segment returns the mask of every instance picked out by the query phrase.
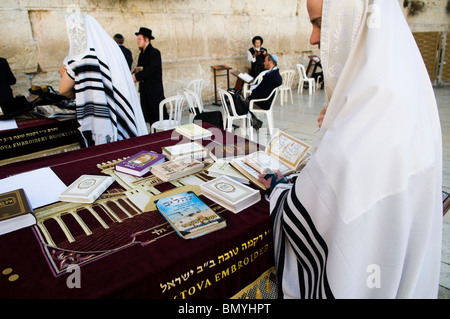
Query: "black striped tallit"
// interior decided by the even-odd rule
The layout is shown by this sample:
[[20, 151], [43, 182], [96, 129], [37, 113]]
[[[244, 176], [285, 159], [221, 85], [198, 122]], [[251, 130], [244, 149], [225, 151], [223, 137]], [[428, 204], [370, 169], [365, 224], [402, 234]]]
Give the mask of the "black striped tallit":
[[77, 106], [76, 113], [78, 119], [85, 119], [90, 117], [108, 119], [117, 131], [117, 139], [119, 140], [137, 136], [137, 126], [135, 122], [133, 109], [129, 102], [118, 89], [114, 87], [109, 67], [97, 57], [95, 50], [91, 48], [89, 54], [85, 56], [78, 62], [73, 61], [69, 61], [69, 65], [72, 68], [75, 75], [75, 86], [76, 102]]
[[273, 234], [274, 238], [275, 259], [278, 282], [277, 281], [278, 298], [283, 298], [283, 290], [282, 286], [285, 258], [285, 247], [286, 239], [296, 255], [297, 262], [299, 291], [300, 298], [305, 299], [315, 299], [334, 298], [328, 282], [326, 270], [328, 251], [327, 245], [315, 227], [313, 222], [310, 216], [295, 194], [295, 186], [290, 190], [283, 191], [279, 197], [271, 216], [274, 230]]

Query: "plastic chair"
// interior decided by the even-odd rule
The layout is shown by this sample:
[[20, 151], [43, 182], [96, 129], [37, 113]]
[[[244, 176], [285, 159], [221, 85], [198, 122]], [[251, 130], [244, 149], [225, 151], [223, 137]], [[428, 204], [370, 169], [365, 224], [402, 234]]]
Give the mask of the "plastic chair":
[[242, 93], [244, 98], [246, 98], [250, 95], [252, 91], [251, 87], [254, 85], [256, 85], [260, 84], [263, 78], [263, 76], [270, 70], [264, 70], [266, 71], [262, 71], [251, 83], [244, 83]]
[[203, 108], [203, 104], [202, 95], [203, 89], [205, 85], [205, 80], [203, 79], [195, 79], [188, 83], [187, 87], [185, 88], [196, 93]]
[[291, 103], [293, 104], [292, 90], [291, 90], [295, 74], [295, 70], [288, 70], [281, 72], [281, 76], [283, 80], [282, 85], [279, 87], [281, 104], [282, 106], [285, 100], [287, 103], [287, 92], [289, 91], [291, 99]]
[[185, 88], [184, 92], [185, 98], [187, 102], [189, 108], [190, 114], [190, 123], [192, 123], [194, 118], [197, 114], [203, 113], [204, 110], [202, 105], [198, 96], [194, 91]]
[[226, 123], [223, 124], [229, 132], [233, 132], [233, 120], [241, 120], [241, 135], [243, 136], [247, 135], [247, 130], [249, 131], [248, 134], [250, 139], [253, 140], [253, 131], [251, 123], [251, 115], [248, 113], [244, 115], [238, 115], [235, 108], [234, 101], [232, 95], [228, 92], [222, 89], [218, 88], [219, 95], [222, 103], [222, 106], [226, 115]]
[[314, 90], [315, 93], [315, 79], [313, 78], [309, 78], [306, 76], [306, 72], [304, 66], [300, 64], [297, 64], [297, 67], [299, 75], [299, 84], [297, 93], [302, 92], [303, 92], [303, 86], [304, 82], [308, 82], [309, 92], [310, 96]]
[[[181, 119], [182, 107], [184, 100], [184, 95], [177, 95], [172, 97], [167, 98], [160, 102], [159, 107], [159, 111], [160, 117], [159, 121], [155, 122], [151, 125], [151, 133], [158, 131], [163, 131], [173, 129], [181, 123]], [[165, 105], [169, 115], [169, 119], [164, 119], [164, 114], [163, 109]]]
[[[261, 99], [256, 99], [250, 100], [249, 108], [251, 112], [255, 113], [261, 113], [266, 115], [268, 122], [269, 132], [272, 137], [273, 135], [274, 125], [273, 116], [272, 111], [273, 113], [273, 107], [279, 91], [279, 87], [276, 87], [267, 98]], [[258, 103], [257, 102], [269, 100], [273, 95], [273, 99], [270, 107], [269, 110], [267, 110], [261, 109], [256, 106], [258, 108], [255, 108], [254, 103]]]

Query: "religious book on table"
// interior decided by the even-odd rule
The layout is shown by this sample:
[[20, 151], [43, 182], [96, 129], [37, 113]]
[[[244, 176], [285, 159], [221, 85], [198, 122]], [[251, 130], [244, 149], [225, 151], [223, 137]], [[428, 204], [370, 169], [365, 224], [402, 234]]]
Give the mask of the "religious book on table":
[[185, 157], [177, 159], [168, 161], [160, 164], [154, 165], [150, 168], [151, 173], [163, 181], [166, 182], [178, 179], [183, 177], [189, 175], [196, 173], [202, 170], [204, 167], [203, 163], [197, 160], [193, 159], [189, 157]]
[[235, 213], [237, 213], [255, 204], [261, 200], [260, 192], [248, 186], [242, 184], [234, 180], [227, 176], [222, 176], [201, 185], [202, 194], [208, 198], [216, 202], [220, 205]]
[[188, 143], [176, 144], [172, 146], [162, 147], [162, 154], [166, 155], [168, 159], [172, 160], [180, 158], [186, 157], [194, 159], [202, 159], [208, 157], [208, 150], [201, 144], [197, 142], [190, 142]]
[[144, 175], [150, 171], [150, 166], [161, 163], [165, 161], [165, 155], [154, 152], [148, 151], [142, 151], [115, 165], [115, 169], [120, 172], [126, 173], [135, 176], [140, 177]]
[[114, 178], [110, 176], [96, 175], [82, 175], [75, 181], [70, 185], [67, 188], [64, 192], [59, 195], [59, 200], [67, 202], [88, 203], [92, 203], [105, 192], [114, 181]]
[[222, 160], [217, 160], [215, 163], [208, 168], [208, 176], [214, 177], [227, 176], [241, 183], [247, 184], [249, 183], [249, 179], [247, 178], [233, 167], [226, 161]]
[[251, 154], [258, 150], [258, 145], [255, 143], [245, 139], [241, 139], [233, 143], [220, 144], [214, 141], [213, 141], [207, 145], [207, 149], [209, 150], [209, 154], [212, 159], [216, 161], [221, 160], [230, 161], [236, 158]]
[[6, 193], [0, 194], [0, 235], [1, 235], [36, 224], [36, 218], [33, 213], [33, 211], [29, 203], [26, 195], [23, 189], [18, 189]]
[[189, 123], [189, 124], [180, 125], [175, 128], [175, 131], [188, 138], [192, 140], [202, 139], [206, 138], [210, 138], [212, 136], [212, 132], [204, 128], [197, 124], [193, 123]]
[[266, 151], [258, 151], [235, 160], [231, 161], [231, 165], [234, 167], [258, 186], [263, 189], [266, 189], [263, 184], [258, 181], [258, 175], [263, 173], [265, 169], [269, 169], [273, 172], [279, 170], [283, 175], [287, 175], [299, 169], [307, 155], [310, 148], [309, 145], [283, 132], [280, 132], [270, 140], [265, 150]]
[[[243, 157], [242, 161], [255, 170], [260, 173], [263, 173], [267, 168], [274, 172], [278, 169], [282, 174], [286, 175], [298, 170], [310, 147], [309, 145], [283, 132], [278, 132], [269, 142], [265, 150], [266, 151], [258, 151]], [[235, 163], [231, 163], [236, 167]]]
[[178, 234], [185, 239], [192, 239], [226, 227], [226, 220], [215, 212], [198, 197], [194, 193], [189, 191], [160, 199], [155, 202], [156, 207]]

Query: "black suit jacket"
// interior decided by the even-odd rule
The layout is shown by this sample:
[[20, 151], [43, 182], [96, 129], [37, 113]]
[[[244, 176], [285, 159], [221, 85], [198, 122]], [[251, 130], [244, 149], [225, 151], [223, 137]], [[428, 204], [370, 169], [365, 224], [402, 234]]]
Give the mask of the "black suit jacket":
[[[141, 105], [146, 122], [153, 123], [159, 120], [159, 103], [165, 98], [164, 93], [162, 77], [162, 63], [160, 51], [149, 44], [145, 50], [140, 53], [138, 60], [138, 66], [144, 67], [142, 71], [135, 73], [136, 80], [139, 80], [139, 90], [141, 98]], [[165, 111], [164, 116], [168, 117]]]
[[119, 46], [123, 53], [126, 59], [128, 65], [131, 70], [133, 60], [132, 58], [132, 54], [130, 50], [124, 46], [123, 45], [119, 45]]
[[[268, 72], [264, 75], [262, 80], [260, 84], [254, 89], [252, 91], [251, 95], [248, 97], [249, 101], [255, 99], [260, 99], [267, 98], [271, 93], [274, 89], [282, 84], [282, 78], [279, 72], [278, 68]], [[270, 109], [271, 104], [274, 97], [273, 96], [268, 100], [255, 103], [259, 107], [266, 110]]]
[[16, 83], [16, 79], [12, 72], [8, 63], [6, 59], [2, 58], [0, 58], [0, 103], [13, 99], [13, 94], [11, 89], [10, 86], [15, 84]]

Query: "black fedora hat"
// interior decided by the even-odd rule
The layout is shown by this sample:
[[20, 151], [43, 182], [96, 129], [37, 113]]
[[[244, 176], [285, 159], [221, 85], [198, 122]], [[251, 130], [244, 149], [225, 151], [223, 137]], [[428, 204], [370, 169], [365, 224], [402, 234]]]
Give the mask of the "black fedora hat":
[[155, 39], [152, 35], [152, 30], [149, 29], [144, 27], [141, 27], [138, 32], [135, 33], [135, 35], [137, 35], [141, 34], [148, 37], [150, 39]]

